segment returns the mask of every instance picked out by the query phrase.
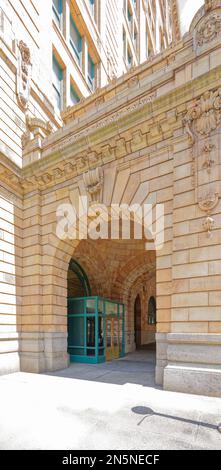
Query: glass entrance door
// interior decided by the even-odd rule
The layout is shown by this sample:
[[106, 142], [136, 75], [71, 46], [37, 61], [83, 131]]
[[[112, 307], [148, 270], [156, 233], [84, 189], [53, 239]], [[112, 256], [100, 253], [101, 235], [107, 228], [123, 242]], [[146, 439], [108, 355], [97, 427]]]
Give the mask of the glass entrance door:
[[71, 362], [93, 363], [93, 364], [124, 357], [125, 353], [124, 314], [124, 305], [118, 302], [97, 297], [84, 297], [82, 298], [69, 298], [68, 303], [68, 350]]
[[107, 318], [106, 323], [106, 361], [110, 361], [114, 359], [118, 359], [120, 357], [119, 336], [119, 323], [118, 318]]

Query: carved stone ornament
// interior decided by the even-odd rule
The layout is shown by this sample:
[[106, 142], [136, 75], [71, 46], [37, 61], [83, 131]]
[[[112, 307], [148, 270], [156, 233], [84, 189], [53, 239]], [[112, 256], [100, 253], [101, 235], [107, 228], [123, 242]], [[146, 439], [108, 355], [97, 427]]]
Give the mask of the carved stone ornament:
[[27, 115], [26, 118], [26, 131], [22, 136], [22, 145], [23, 149], [25, 148], [27, 144], [35, 138], [37, 137], [38, 138], [43, 139], [51, 134], [53, 130], [53, 128], [49, 120], [46, 122], [39, 118], [31, 117]]
[[206, 169], [209, 175], [211, 172], [211, 170], [215, 163], [215, 160], [212, 158], [211, 153], [215, 147], [216, 146], [210, 143], [209, 144], [205, 144], [203, 148], [203, 153], [205, 156], [205, 160], [203, 164], [203, 169]]
[[99, 167], [97, 168], [89, 171], [83, 175], [83, 179], [85, 187], [91, 198], [91, 201], [100, 203], [102, 189], [103, 187], [103, 179], [104, 181], [103, 173], [102, 169]]
[[18, 58], [17, 81], [17, 96], [19, 104], [22, 108], [27, 109], [28, 104], [30, 95], [30, 89], [31, 73], [32, 67], [30, 50], [26, 44], [21, 40], [18, 44]]
[[196, 102], [192, 108], [190, 108], [184, 119], [184, 124], [192, 144], [194, 144], [196, 135], [207, 136], [219, 126], [221, 122], [221, 88], [215, 91], [208, 91], [203, 94], [200, 99]]
[[199, 206], [201, 210], [206, 212], [209, 213], [216, 207], [219, 201], [219, 199], [218, 195], [212, 193], [208, 193], [205, 197], [202, 198], [202, 196], [199, 201]]
[[212, 236], [212, 231], [214, 228], [215, 222], [213, 218], [212, 217], [208, 217], [204, 220], [203, 225], [203, 226], [207, 232], [209, 238], [213, 237]]
[[210, 15], [201, 23], [199, 28], [196, 33], [196, 45], [198, 46], [202, 46], [207, 43], [213, 40], [221, 35], [221, 14], [217, 13], [214, 13]]
[[211, 10], [216, 8], [221, 7], [221, 0], [205, 0], [205, 10], [206, 12], [211, 11]]

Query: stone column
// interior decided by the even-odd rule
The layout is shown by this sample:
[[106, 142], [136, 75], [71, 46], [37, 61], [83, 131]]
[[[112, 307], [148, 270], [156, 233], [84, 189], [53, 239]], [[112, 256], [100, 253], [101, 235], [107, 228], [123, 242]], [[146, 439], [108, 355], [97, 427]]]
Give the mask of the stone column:
[[220, 292], [221, 272], [221, 232], [220, 228], [221, 206], [219, 197], [220, 193], [220, 170], [221, 102], [220, 98], [221, 88], [217, 88], [213, 91], [207, 91], [202, 94], [194, 101], [188, 105], [188, 111], [184, 119], [185, 131], [174, 143], [174, 195], [173, 238], [173, 271], [172, 319], [171, 330], [167, 337], [168, 342], [167, 353], [168, 364], [164, 372], [164, 387], [168, 390], [172, 390], [216, 396], [221, 396], [221, 371], [220, 367], [221, 359], [221, 296]]

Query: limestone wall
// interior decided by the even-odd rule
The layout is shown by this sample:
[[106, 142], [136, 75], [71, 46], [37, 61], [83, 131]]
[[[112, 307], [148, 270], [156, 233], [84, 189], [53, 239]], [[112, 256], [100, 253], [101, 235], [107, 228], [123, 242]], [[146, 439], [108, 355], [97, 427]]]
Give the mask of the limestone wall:
[[21, 197], [1, 185], [0, 192], [0, 242], [1, 246], [0, 251], [0, 346], [0, 373], [3, 374], [20, 370], [19, 345], [19, 333], [21, 317], [22, 291], [22, 212], [23, 206]]

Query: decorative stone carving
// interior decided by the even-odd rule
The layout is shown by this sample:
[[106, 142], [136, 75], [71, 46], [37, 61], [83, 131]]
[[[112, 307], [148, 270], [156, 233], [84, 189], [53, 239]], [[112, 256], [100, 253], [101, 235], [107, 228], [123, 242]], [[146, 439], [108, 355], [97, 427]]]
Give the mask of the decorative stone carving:
[[82, 157], [81, 155], [79, 159], [78, 157], [76, 164], [77, 162], [77, 168], [79, 173], [80, 173], [84, 170], [88, 168], [88, 160], [86, 155], [82, 155]]
[[206, 212], [209, 213], [217, 206], [219, 200], [218, 195], [215, 194], [211, 192], [210, 193], [205, 196], [206, 197], [201, 197], [199, 200], [199, 206], [201, 210]]
[[85, 187], [90, 196], [91, 200], [91, 202], [95, 203], [96, 202], [100, 203], [101, 201], [101, 194], [103, 186], [103, 179], [104, 181], [103, 172], [102, 170], [99, 166], [97, 169], [91, 170], [83, 175], [83, 179]]
[[134, 75], [136, 76], [131, 77], [128, 82], [128, 87], [130, 88], [134, 86], [138, 85], [139, 81], [139, 79], [138, 75]]
[[207, 171], [210, 175], [211, 172], [211, 169], [214, 164], [215, 164], [215, 160], [211, 157], [211, 153], [212, 151], [215, 147], [216, 146], [210, 143], [209, 144], [205, 144], [203, 148], [203, 153], [205, 156], [205, 160], [203, 164], [203, 168], [207, 169]]
[[28, 143], [32, 140], [37, 137], [42, 139], [48, 136], [52, 133], [53, 129], [53, 128], [50, 122], [46, 122], [41, 119], [37, 118], [31, 118], [31, 117], [27, 115], [26, 118], [26, 127], [27, 129], [25, 133], [23, 134], [22, 139], [22, 147], [25, 148]]
[[140, 149], [141, 148], [146, 146], [147, 142], [146, 134], [142, 134], [141, 130], [139, 130], [132, 133], [132, 138], [131, 145], [132, 151], [135, 151]]
[[91, 165], [97, 165], [99, 158], [98, 154], [94, 151], [92, 153], [91, 151], [88, 155], [88, 163]]
[[32, 69], [30, 49], [28, 47], [22, 40], [18, 44], [18, 59], [17, 82], [17, 95], [19, 104], [22, 108], [27, 109], [30, 95], [31, 70]]
[[127, 153], [126, 144], [126, 142], [124, 138], [121, 138], [116, 141], [116, 154], [117, 158], [119, 158], [123, 156]]
[[205, 12], [207, 12], [211, 10], [216, 8], [221, 7], [221, 0], [205, 0]]
[[184, 119], [184, 125], [193, 145], [195, 142], [195, 137], [197, 134], [200, 135], [207, 136], [219, 126], [221, 122], [221, 88], [215, 91], [208, 91], [204, 93], [198, 101], [196, 101], [195, 105], [189, 110]]
[[[218, 134], [218, 127], [221, 123], [221, 89], [205, 92], [193, 105], [189, 110], [184, 120], [184, 124], [192, 145], [191, 151], [193, 162], [194, 183], [195, 191], [195, 202], [198, 204], [201, 211], [206, 213], [208, 216], [204, 225], [210, 237], [212, 224], [211, 219], [209, 216], [217, 205], [219, 201], [219, 193], [218, 168], [216, 173], [215, 171], [211, 172], [212, 168], [218, 164], [215, 152], [219, 141]], [[203, 170], [206, 170], [206, 174]]]
[[101, 150], [102, 150], [102, 157], [103, 163], [107, 163], [115, 159], [114, 149], [110, 146], [112, 145], [105, 145], [107, 146], [103, 146]]
[[201, 24], [197, 32], [196, 33], [196, 45], [198, 46], [202, 46], [218, 37], [221, 33], [221, 15], [217, 13], [215, 13], [204, 19], [206, 20], [204, 20]]
[[204, 221], [203, 224], [203, 226], [207, 232], [209, 238], [213, 237], [212, 236], [212, 231], [214, 227], [215, 223], [215, 222], [213, 218], [208, 216]]

